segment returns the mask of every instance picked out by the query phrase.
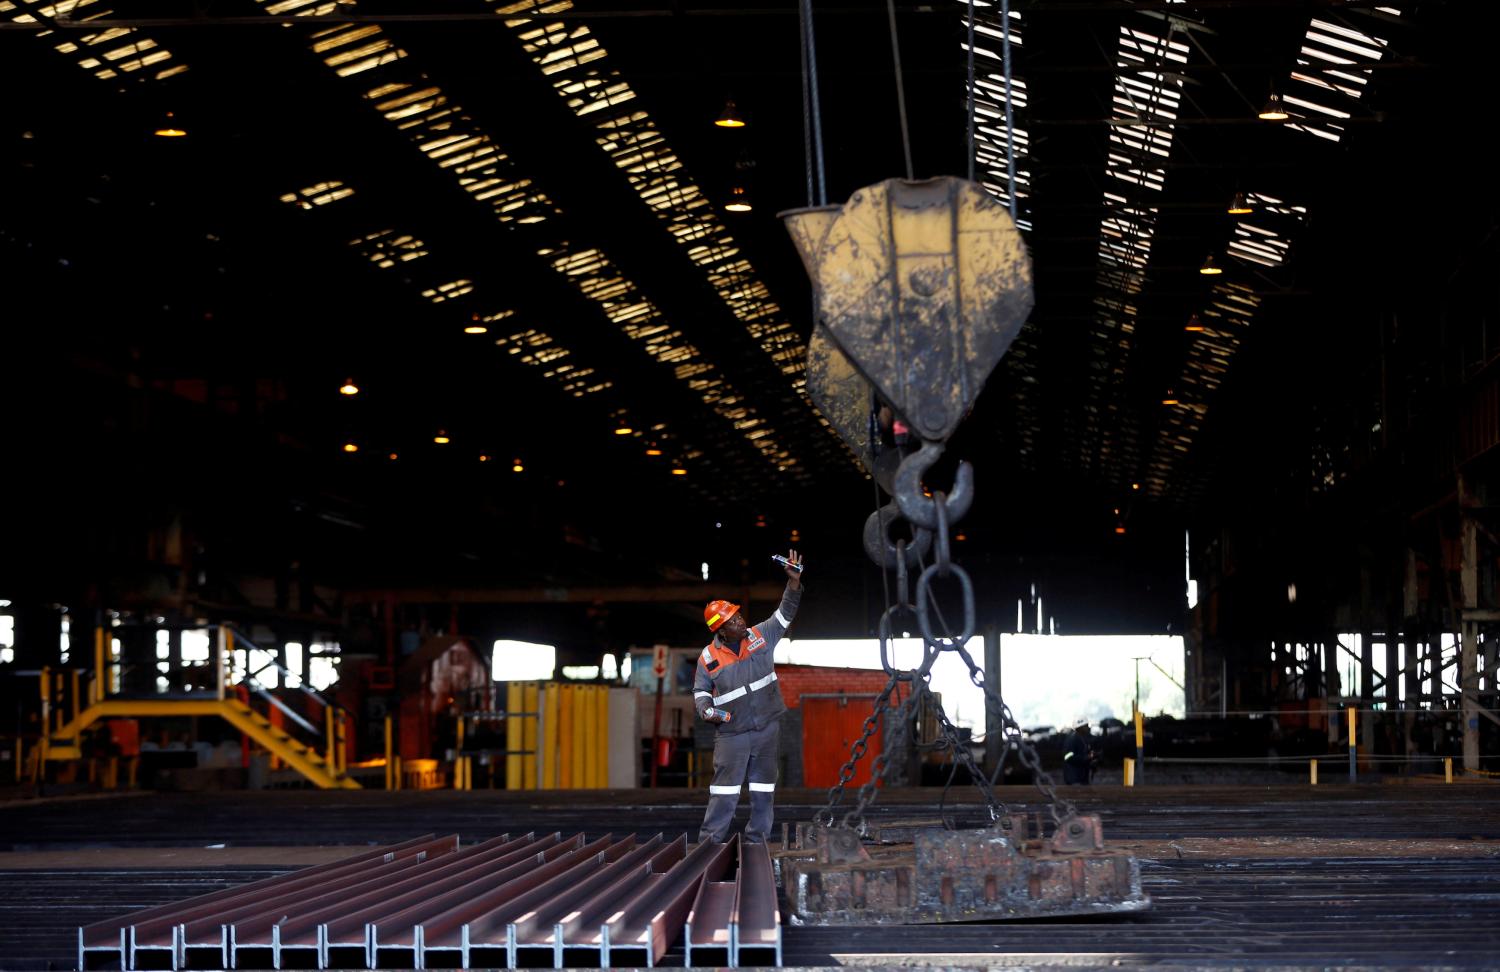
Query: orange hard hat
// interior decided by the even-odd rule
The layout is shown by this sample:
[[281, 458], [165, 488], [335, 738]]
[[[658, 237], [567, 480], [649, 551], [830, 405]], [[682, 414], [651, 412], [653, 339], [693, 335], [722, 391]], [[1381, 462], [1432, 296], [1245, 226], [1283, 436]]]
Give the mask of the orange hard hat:
[[721, 625], [740, 610], [739, 606], [725, 600], [713, 600], [704, 609], [705, 622], [711, 631], [717, 631]]

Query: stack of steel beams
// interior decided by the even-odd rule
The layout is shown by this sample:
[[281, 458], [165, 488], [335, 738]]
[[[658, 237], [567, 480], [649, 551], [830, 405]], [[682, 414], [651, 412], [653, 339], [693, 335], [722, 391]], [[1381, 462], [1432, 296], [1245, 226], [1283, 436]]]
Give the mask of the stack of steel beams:
[[685, 837], [571, 836], [526, 834], [518, 837], [502, 836], [461, 848], [457, 837], [423, 837], [326, 864], [82, 927], [78, 934], [78, 969], [117, 963], [120, 968], [427, 968], [439, 966], [535, 967], [539, 965], [655, 966], [680, 937], [688, 954], [722, 965], [738, 966], [742, 955], [755, 964], [781, 964], [781, 928], [770, 856], [764, 844], [704, 843], [690, 847]]

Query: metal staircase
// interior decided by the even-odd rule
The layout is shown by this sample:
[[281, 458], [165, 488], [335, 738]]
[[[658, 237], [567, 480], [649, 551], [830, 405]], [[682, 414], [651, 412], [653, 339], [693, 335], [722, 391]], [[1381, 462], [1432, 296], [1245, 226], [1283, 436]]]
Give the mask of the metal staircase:
[[[96, 652], [96, 669], [88, 690], [88, 706], [79, 709], [75, 700], [73, 717], [47, 734], [42, 741], [44, 760], [83, 759], [82, 734], [100, 720], [115, 718], [147, 719], [192, 716], [218, 716], [322, 789], [361, 789], [360, 785], [346, 774], [342, 756], [344, 714], [333, 702], [305, 686], [303, 692], [323, 707], [325, 728], [323, 732], [255, 680], [260, 671], [247, 674], [241, 683], [314, 737], [323, 734], [324, 749], [321, 753], [235, 696], [235, 687], [228, 676], [227, 665], [237, 641], [244, 646], [252, 643], [227, 626], [219, 626], [216, 689], [200, 698], [105, 697], [104, 687], [110, 684], [102, 651]], [[50, 722], [50, 713], [44, 713], [44, 724]]]

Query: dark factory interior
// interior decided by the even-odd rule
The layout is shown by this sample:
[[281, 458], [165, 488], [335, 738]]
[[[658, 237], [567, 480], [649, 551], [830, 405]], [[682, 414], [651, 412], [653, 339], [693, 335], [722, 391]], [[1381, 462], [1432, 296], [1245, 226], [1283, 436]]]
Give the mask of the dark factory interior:
[[1500, 497], [1500, 213], [1483, 129], [1500, 5], [1456, 0], [956, 0], [952, 3], [577, 0], [0, 0], [0, 279], [0, 969], [881, 966], [1493, 967], [1500, 905]]

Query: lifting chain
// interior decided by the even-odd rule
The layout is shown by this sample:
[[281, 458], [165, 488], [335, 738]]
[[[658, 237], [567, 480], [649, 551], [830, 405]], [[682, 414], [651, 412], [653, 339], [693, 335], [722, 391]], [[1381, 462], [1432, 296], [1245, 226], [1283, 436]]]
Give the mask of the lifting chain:
[[[835, 812], [872, 736], [891, 709], [891, 699], [901, 681], [911, 682], [911, 690], [895, 711], [885, 744], [873, 763], [870, 780], [860, 788], [856, 804], [839, 819], [838, 827], [865, 834], [864, 812], [875, 799], [877, 785], [888, 775], [891, 752], [900, 746], [921, 698], [933, 699], [942, 733], [937, 749], [946, 750], [966, 770], [984, 798], [992, 820], [1010, 816], [1007, 806], [996, 797], [990, 779], [978, 768], [969, 747], [933, 697], [929, 685], [932, 665], [943, 651], [956, 652], [968, 668], [970, 681], [984, 693], [987, 712], [993, 714], [1006, 741], [1000, 757], [1002, 766], [1014, 737], [1019, 762], [1030, 770], [1055, 825], [1076, 815], [1075, 807], [1060, 796], [1034, 745], [1026, 737], [1000, 694], [985, 682], [984, 674], [965, 647], [977, 627], [973, 580], [951, 557], [950, 530], [967, 512], [974, 498], [972, 469], [966, 461], [959, 464], [951, 493], [924, 490], [922, 477], [940, 458], [945, 447], [940, 442], [924, 441], [920, 450], [903, 458], [890, 483], [893, 502], [881, 507], [869, 516], [864, 531], [865, 550], [882, 570], [895, 570], [897, 599], [881, 615], [879, 630], [882, 665], [889, 678], [855, 742], [824, 807], [813, 819], [827, 828], [834, 826]], [[905, 612], [913, 615], [925, 649], [919, 666], [909, 672], [897, 669], [891, 647], [895, 618]], [[961, 598], [963, 623], [956, 634], [948, 624], [932, 586], [937, 579], [956, 581]], [[890, 530], [902, 518], [911, 526], [912, 541], [890, 539]], [[910, 589], [909, 569], [920, 568], [913, 593]], [[923, 565], [929, 549], [934, 555], [932, 564]]]

